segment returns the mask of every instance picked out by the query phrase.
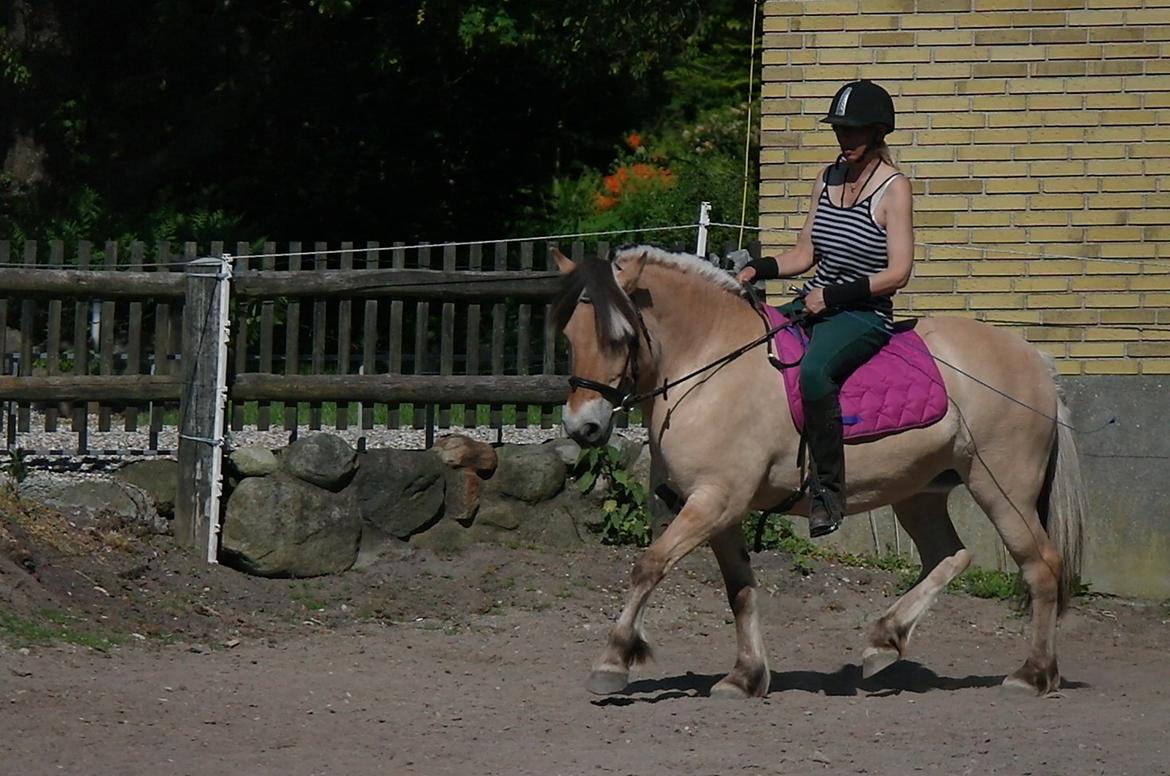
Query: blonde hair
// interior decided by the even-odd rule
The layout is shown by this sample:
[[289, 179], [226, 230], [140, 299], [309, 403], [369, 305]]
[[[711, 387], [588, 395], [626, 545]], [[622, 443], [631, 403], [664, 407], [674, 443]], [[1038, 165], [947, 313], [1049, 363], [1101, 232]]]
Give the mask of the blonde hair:
[[894, 160], [892, 150], [886, 142], [884, 133], [874, 145], [872, 152], [879, 157], [881, 161], [896, 169], [898, 168]]

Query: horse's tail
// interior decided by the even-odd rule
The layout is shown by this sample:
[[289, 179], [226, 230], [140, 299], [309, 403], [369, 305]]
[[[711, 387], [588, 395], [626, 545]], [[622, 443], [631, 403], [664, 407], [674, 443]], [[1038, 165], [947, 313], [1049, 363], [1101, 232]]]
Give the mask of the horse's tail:
[[1054, 361], [1044, 354], [1057, 391], [1057, 424], [1056, 435], [1038, 505], [1040, 520], [1062, 561], [1058, 590], [1058, 613], [1063, 613], [1080, 584], [1083, 541], [1083, 523], [1086, 510], [1086, 500], [1080, 462], [1072, 427], [1072, 416], [1058, 381]]

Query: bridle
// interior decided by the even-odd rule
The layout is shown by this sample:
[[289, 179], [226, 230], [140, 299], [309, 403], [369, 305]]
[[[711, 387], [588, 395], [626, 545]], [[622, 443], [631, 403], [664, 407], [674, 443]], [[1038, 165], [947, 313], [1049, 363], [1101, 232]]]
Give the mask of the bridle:
[[[648, 397], [633, 393], [639, 381], [639, 365], [641, 342], [645, 338], [647, 348], [652, 347], [650, 334], [640, 310], [634, 305], [637, 316], [638, 328], [626, 341], [627, 357], [625, 366], [616, 386], [574, 375], [569, 376], [568, 381], [571, 388], [590, 390], [599, 394], [614, 407], [614, 412], [627, 412]], [[582, 295], [578, 303], [591, 303], [587, 296]]]
[[[778, 332], [798, 325], [799, 321], [795, 318], [783, 324], [768, 327], [766, 320], [764, 334], [721, 357], [673, 381], [663, 380], [663, 384], [649, 391], [634, 393], [639, 380], [638, 365], [641, 341], [644, 337], [648, 348], [652, 346], [651, 336], [640, 311], [631, 299], [637, 315], [639, 331], [634, 333], [627, 343], [627, 359], [625, 368], [616, 386], [574, 375], [567, 378], [571, 388], [595, 391], [612, 405], [615, 412], [626, 412], [647, 400], [661, 395], [666, 397], [668, 390], [705, 372], [733, 361], [758, 346], [772, 341]], [[783, 369], [797, 366], [800, 362], [785, 363], [773, 354], [769, 345], [769, 359], [776, 368]], [[577, 301], [589, 303], [588, 298], [584, 295]], [[750, 297], [754, 307], [759, 301]], [[628, 384], [628, 391], [622, 388]]]

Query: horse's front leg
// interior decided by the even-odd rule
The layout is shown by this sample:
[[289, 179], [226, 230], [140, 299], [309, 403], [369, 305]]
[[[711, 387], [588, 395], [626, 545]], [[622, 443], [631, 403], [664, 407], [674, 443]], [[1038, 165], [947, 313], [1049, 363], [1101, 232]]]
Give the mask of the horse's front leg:
[[726, 495], [705, 491], [698, 491], [690, 496], [677, 516], [635, 563], [631, 577], [631, 588], [625, 605], [609, 636], [607, 646], [593, 668], [587, 684], [589, 691], [599, 694], [620, 692], [628, 683], [629, 667], [650, 658], [651, 652], [644, 635], [643, 622], [646, 604], [654, 588], [676, 563], [723, 528], [730, 513]]
[[768, 693], [770, 676], [758, 614], [758, 588], [752, 569], [742, 526], [737, 522], [720, 531], [710, 542], [719, 564], [725, 582], [729, 603], [735, 618], [737, 642], [737, 658], [733, 670], [712, 688], [711, 696], [732, 698], [763, 697]]

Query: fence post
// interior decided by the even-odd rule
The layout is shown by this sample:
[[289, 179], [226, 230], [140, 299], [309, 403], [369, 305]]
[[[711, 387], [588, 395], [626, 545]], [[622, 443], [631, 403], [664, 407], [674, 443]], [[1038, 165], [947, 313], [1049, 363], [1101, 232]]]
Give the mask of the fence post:
[[227, 353], [229, 330], [228, 306], [231, 274], [230, 256], [225, 255], [220, 258], [201, 258], [187, 264], [181, 364], [184, 376], [181, 400], [178, 450], [179, 478], [175, 509], [174, 529], [176, 541], [199, 550], [205, 548], [208, 563], [217, 562], [226, 387]]
[[700, 207], [700, 211], [698, 227], [698, 233], [696, 249], [696, 255], [702, 259], [706, 259], [706, 255], [708, 239], [708, 226], [710, 223], [710, 215], [711, 203], [708, 201], [702, 201]]

